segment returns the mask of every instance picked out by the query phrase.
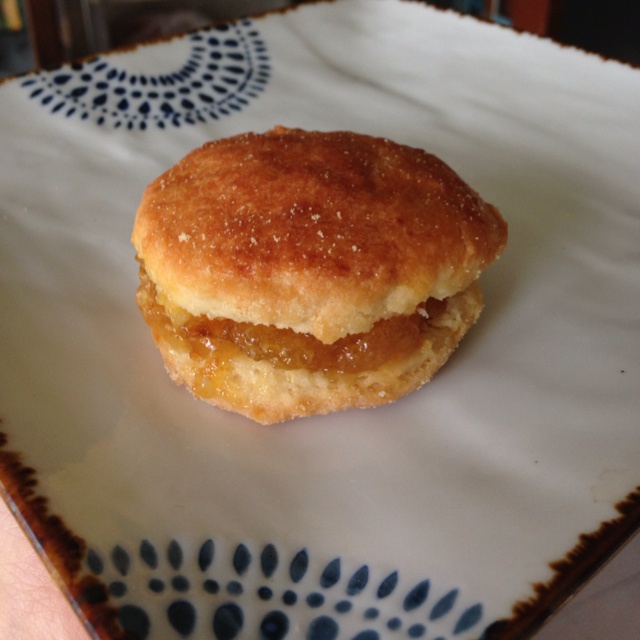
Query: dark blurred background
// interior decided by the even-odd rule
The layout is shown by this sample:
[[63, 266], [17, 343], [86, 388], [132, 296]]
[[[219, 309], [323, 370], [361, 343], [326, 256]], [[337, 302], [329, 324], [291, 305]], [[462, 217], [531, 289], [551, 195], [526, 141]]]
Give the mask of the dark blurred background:
[[[264, 11], [300, 4], [308, 0], [141, 0], [0, 0], [0, 77], [28, 71], [36, 67], [52, 68], [67, 60], [144, 40], [201, 27], [214, 21], [236, 18]], [[424, 0], [428, 4], [469, 14], [516, 29], [550, 37], [558, 41], [635, 65], [640, 67], [640, 0]]]

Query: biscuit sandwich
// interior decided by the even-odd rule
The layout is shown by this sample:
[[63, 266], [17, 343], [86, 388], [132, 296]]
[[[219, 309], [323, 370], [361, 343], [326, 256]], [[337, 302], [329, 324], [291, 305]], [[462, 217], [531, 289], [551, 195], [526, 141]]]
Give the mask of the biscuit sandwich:
[[483, 304], [478, 275], [503, 252], [508, 227], [495, 207], [483, 201], [448, 165], [425, 151], [383, 139], [345, 131], [323, 132], [278, 127], [264, 134], [248, 133], [209, 142], [189, 154], [145, 188], [132, 233], [141, 278], [136, 300], [173, 380], [187, 386], [195, 396], [264, 424], [354, 407], [365, 408], [392, 402], [424, 385], [443, 365], [480, 314]]

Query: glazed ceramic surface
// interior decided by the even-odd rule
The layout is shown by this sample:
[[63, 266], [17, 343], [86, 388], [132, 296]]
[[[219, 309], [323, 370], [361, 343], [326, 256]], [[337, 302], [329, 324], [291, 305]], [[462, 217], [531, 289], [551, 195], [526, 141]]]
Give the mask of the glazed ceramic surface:
[[[396, 0], [343, 0], [262, 16], [11, 80], [0, 85], [1, 172], [0, 177], [0, 429], [5, 433], [3, 491], [95, 637], [164, 638], [452, 639], [507, 638], [530, 631], [583, 581], [636, 526], [640, 462], [640, 185], [639, 70], [415, 2]], [[150, 181], [204, 141], [247, 131], [264, 131], [277, 124], [322, 130], [349, 129], [425, 148], [443, 158], [486, 199], [498, 206], [511, 227], [505, 255], [482, 276], [487, 308], [447, 366], [425, 388], [392, 405], [264, 427], [196, 400], [170, 381], [134, 301], [138, 272], [129, 238], [142, 191]]]

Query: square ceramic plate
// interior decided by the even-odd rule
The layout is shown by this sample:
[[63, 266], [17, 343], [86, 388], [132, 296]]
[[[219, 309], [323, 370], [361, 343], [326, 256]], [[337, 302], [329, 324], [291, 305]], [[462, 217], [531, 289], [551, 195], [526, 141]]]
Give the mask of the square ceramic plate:
[[[6, 498], [61, 582], [92, 635], [102, 638], [243, 638], [331, 640], [338, 638], [508, 639], [528, 634], [634, 532], [640, 518], [640, 229], [638, 176], [640, 71], [512, 31], [404, 0], [342, 0], [246, 20], [8, 81], [0, 87], [2, 146], [0, 221], [2, 479]], [[508, 250], [482, 277], [487, 309], [454, 357], [427, 387], [392, 405], [263, 427], [204, 404], [170, 382], [134, 302], [138, 273], [129, 239], [137, 204], [147, 183], [203, 141], [249, 130], [263, 131], [277, 124], [314, 129], [350, 129], [426, 148], [442, 157], [488, 200], [498, 205], [511, 226]]]

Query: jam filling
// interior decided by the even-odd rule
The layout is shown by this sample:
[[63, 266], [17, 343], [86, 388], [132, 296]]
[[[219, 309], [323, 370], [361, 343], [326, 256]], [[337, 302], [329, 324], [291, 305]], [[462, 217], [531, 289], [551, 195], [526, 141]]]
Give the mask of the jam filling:
[[158, 300], [156, 288], [141, 265], [140, 272], [141, 283], [137, 293], [137, 303], [154, 334], [158, 334], [178, 350], [187, 350], [194, 359], [221, 359], [239, 351], [256, 361], [266, 360], [274, 367], [284, 369], [304, 369], [314, 372], [358, 373], [377, 369], [386, 362], [408, 357], [417, 351], [427, 338], [433, 339], [438, 320], [445, 312], [448, 303], [431, 298], [421, 304], [413, 315], [396, 316], [378, 321], [369, 332], [349, 335], [331, 344], [325, 344], [310, 334], [298, 333], [290, 329], [281, 329], [268, 325], [259, 325], [220, 318], [209, 318], [205, 315], [194, 316], [182, 311], [170, 314]]

